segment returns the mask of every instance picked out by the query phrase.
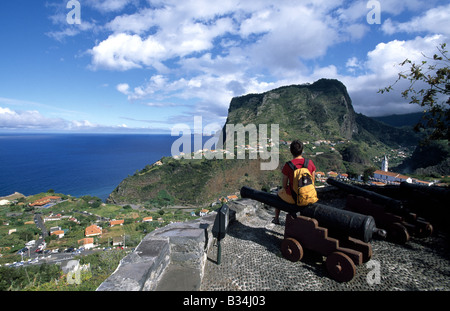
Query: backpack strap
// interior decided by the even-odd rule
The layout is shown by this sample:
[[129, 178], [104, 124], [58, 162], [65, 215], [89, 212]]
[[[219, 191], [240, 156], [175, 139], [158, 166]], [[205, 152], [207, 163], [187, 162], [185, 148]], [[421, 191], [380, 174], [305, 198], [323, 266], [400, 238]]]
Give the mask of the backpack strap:
[[[297, 201], [297, 195], [294, 190], [292, 184], [289, 184], [290, 192], [291, 190], [291, 195], [293, 198], [296, 203]], [[288, 166], [292, 169], [293, 172], [298, 168], [290, 161], [287, 162]]]
[[298, 168], [290, 161], [288, 161], [287, 163], [292, 170], [294, 171]]
[[305, 160], [303, 166], [303, 167], [308, 169], [309, 163], [309, 159], [305, 158]]

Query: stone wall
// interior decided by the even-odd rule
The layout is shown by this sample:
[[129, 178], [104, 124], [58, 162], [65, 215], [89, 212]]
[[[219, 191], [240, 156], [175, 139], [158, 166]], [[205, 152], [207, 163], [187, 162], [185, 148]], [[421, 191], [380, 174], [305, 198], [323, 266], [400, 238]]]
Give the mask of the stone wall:
[[[207, 257], [208, 250], [213, 244], [212, 229], [217, 212], [213, 212], [196, 220], [180, 223], [174, 223], [154, 231], [145, 236], [135, 250], [122, 259], [116, 271], [98, 287], [96, 291], [143, 291], [166, 290], [199, 290]], [[228, 204], [231, 210], [235, 211], [237, 221], [244, 215], [254, 210], [259, 203], [246, 199], [241, 199]]]

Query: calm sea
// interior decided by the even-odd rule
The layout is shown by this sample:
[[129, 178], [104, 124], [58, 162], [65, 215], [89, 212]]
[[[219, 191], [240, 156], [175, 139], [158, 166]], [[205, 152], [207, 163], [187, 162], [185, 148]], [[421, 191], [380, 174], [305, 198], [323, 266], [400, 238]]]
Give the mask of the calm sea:
[[0, 196], [5, 196], [17, 191], [25, 195], [32, 195], [52, 189], [59, 193], [69, 194], [75, 196], [90, 195], [99, 197], [104, 200], [123, 179], [148, 165], [153, 163], [165, 156], [170, 156], [172, 143], [179, 138], [168, 135], [116, 134], [0, 134]]

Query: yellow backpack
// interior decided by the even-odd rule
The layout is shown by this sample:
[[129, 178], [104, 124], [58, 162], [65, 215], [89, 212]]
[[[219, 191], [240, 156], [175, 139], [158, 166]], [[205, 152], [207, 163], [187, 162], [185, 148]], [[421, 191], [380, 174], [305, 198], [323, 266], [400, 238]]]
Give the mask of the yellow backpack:
[[314, 179], [310, 172], [308, 168], [309, 159], [305, 159], [305, 162], [301, 168], [297, 168], [291, 161], [287, 162], [289, 166], [293, 171], [293, 185], [291, 185], [291, 193], [294, 200], [298, 206], [304, 206], [315, 203], [318, 201], [317, 193], [314, 184]]

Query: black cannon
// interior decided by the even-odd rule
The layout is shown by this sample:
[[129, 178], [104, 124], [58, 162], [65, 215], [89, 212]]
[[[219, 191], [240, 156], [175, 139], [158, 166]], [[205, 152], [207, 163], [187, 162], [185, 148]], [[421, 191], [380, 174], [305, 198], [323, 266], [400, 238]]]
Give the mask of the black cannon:
[[279, 196], [269, 193], [243, 186], [240, 192], [242, 198], [249, 198], [266, 204], [284, 211], [292, 215], [296, 215], [299, 211], [302, 216], [313, 218], [317, 220], [321, 226], [325, 227], [336, 236], [349, 236], [367, 242], [371, 241], [373, 236], [383, 237], [384, 232], [376, 227], [375, 221], [373, 217], [346, 210], [339, 209], [329, 206], [317, 203], [302, 207], [283, 201]]
[[370, 259], [372, 255], [372, 246], [368, 243], [374, 235], [384, 236], [385, 232], [376, 227], [373, 217], [335, 208], [317, 203], [303, 207], [286, 203], [276, 195], [246, 187], [241, 187], [241, 197], [252, 199], [287, 212], [284, 236], [281, 246], [281, 252], [286, 259], [294, 262], [303, 259], [303, 247], [327, 257], [326, 262], [327, 270], [334, 279], [340, 282], [350, 281], [356, 273], [356, 265], [360, 265]]
[[333, 178], [328, 178], [327, 183], [338, 188], [348, 193], [346, 209], [352, 211], [373, 217], [379, 227], [387, 231], [387, 239], [396, 243], [403, 244], [409, 240], [411, 235], [421, 238], [427, 237], [432, 234], [433, 228], [431, 224], [424, 219], [411, 212], [404, 204], [401, 200], [397, 200], [366, 189], [337, 180]]
[[401, 197], [405, 204], [412, 212], [417, 214], [433, 223], [433, 229], [435, 226], [437, 230], [449, 232], [450, 230], [450, 210], [448, 207], [450, 200], [450, 187], [428, 186], [402, 182], [399, 187]]
[[408, 212], [401, 201], [382, 195], [378, 193], [361, 188], [351, 184], [339, 181], [333, 178], [328, 178], [327, 183], [347, 192], [355, 195], [364, 197], [368, 199], [377, 204], [383, 205], [391, 212], [398, 214], [407, 214]]

